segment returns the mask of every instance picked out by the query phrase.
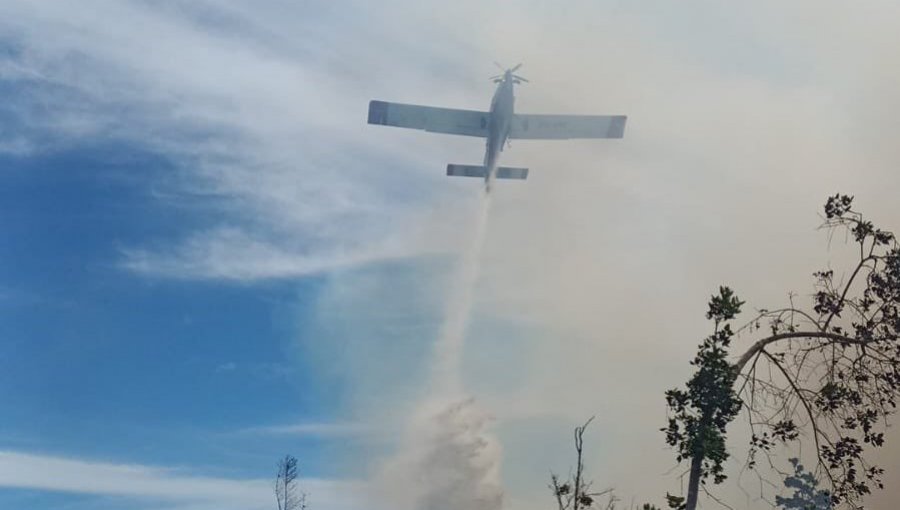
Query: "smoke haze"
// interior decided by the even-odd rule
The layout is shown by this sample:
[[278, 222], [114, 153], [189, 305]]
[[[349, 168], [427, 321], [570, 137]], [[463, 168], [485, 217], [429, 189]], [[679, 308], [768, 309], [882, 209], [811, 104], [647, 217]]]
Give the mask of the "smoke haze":
[[[816, 230], [824, 197], [839, 191], [856, 195], [858, 208], [884, 228], [900, 231], [899, 171], [900, 9], [896, 2], [762, 1], [750, 4], [596, 1], [491, 3], [471, 0], [444, 3], [394, 1], [336, 3], [311, 14], [306, 3], [262, 2], [252, 8], [202, 1], [204, 8], [237, 22], [228, 30], [208, 26], [185, 14], [190, 3], [166, 2], [168, 9], [153, 11], [142, 2], [0, 2], [0, 24], [20, 49], [0, 65], [0, 77], [41, 81], [10, 114], [29, 119], [21, 138], [0, 138], [0, 151], [21, 153], [94, 139], [132, 140], [166, 153], [178, 170], [155, 192], [187, 195], [192, 206], [225, 212], [171, 239], [143, 241], [123, 247], [118, 266], [143, 277], [252, 283], [320, 275], [323, 283], [296, 321], [297, 364], [313, 372], [323, 387], [338, 386], [340, 417], [391, 432], [364, 443], [335, 445], [332, 470], [373, 477], [381, 498], [402, 508], [497, 507], [538, 510], [554, 504], [546, 488], [548, 469], [565, 472], [571, 462], [571, 428], [597, 414], [586, 438], [588, 468], [599, 486], [614, 487], [622, 497], [661, 503], [663, 494], [680, 490], [672, 452], [663, 447], [664, 391], [687, 380], [695, 347], [710, 329], [703, 317], [708, 296], [722, 283], [732, 286], [750, 309], [779, 307], [791, 291], [808, 300], [813, 272], [843, 258], [848, 247]], [[490, 102], [492, 59], [514, 65], [532, 82], [517, 89], [517, 112], [629, 115], [623, 141], [517, 142], [503, 154], [503, 165], [531, 168], [528, 181], [496, 183], [489, 206], [473, 193], [481, 182], [444, 178], [444, 164], [481, 161], [483, 141], [365, 125], [365, 104], [372, 99], [485, 110]], [[887, 490], [872, 497], [873, 508], [890, 508], [900, 497], [900, 438], [895, 432], [883, 454]], [[735, 508], [769, 509], [753, 479], [734, 477], [716, 492]], [[753, 340], [739, 337], [736, 350]], [[740, 455], [728, 469], [738, 473]]]

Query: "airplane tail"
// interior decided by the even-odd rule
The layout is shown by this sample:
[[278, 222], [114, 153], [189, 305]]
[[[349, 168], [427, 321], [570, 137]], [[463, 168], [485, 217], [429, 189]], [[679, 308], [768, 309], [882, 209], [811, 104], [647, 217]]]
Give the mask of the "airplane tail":
[[[473, 177], [486, 178], [488, 169], [484, 166], [452, 164], [448, 164], [446, 175], [451, 176]], [[499, 179], [514, 179], [523, 180], [527, 179], [529, 168], [499, 167], [498, 166], [495, 177]]]

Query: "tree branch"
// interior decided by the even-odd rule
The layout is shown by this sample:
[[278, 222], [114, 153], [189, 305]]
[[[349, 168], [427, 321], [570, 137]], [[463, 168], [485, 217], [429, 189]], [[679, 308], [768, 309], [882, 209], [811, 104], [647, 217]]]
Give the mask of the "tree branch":
[[819, 339], [830, 340], [836, 342], [863, 346], [891, 339], [885, 338], [880, 338], [869, 340], [862, 340], [842, 334], [824, 331], [802, 331], [800, 332], [791, 332], [775, 334], [755, 342], [738, 360], [734, 365], [735, 373], [740, 373], [753, 356], [769, 345], [781, 340], [798, 338]]

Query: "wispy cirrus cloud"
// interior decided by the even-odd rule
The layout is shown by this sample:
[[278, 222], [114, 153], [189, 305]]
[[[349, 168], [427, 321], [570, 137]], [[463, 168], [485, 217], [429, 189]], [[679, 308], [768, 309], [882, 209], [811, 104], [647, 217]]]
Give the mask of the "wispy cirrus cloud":
[[311, 246], [304, 250], [291, 241], [279, 243], [271, 240], [260, 239], [240, 228], [223, 227], [192, 236], [175, 248], [165, 249], [126, 248], [122, 250], [123, 257], [122, 266], [136, 273], [148, 276], [181, 279], [203, 279], [253, 281], [277, 278], [294, 278], [405, 255], [400, 248], [370, 246], [365, 248]]
[[215, 373], [230, 372], [235, 371], [238, 365], [234, 362], [227, 362], [219, 364], [215, 368]]
[[32, 153], [35, 149], [33, 144], [29, 140], [24, 137], [18, 136], [6, 138], [0, 138], [0, 154], [16, 156], [26, 156]]
[[[478, 297], [467, 379], [500, 418], [546, 413], [561, 417], [552, 423], [533, 420], [501, 430], [510, 490], [526, 502], [521, 508], [541, 508], [547, 465], [566, 469], [570, 426], [601, 409], [591, 445], [597, 483], [615, 484], [627, 495], [661, 495], [677, 484], [663, 475], [673, 462], [657, 432], [664, 418], [661, 392], [684, 379], [693, 347], [706, 330], [701, 313], [708, 291], [726, 280], [754, 305], [781, 303], [787, 290], [808, 289], [808, 274], [821, 263], [821, 239], [812, 229], [822, 197], [837, 190], [851, 191], [884, 219], [898, 218], [896, 43], [900, 17], [888, 1], [848, 7], [843, 2], [759, 2], [747, 7], [589, 1], [568, 2], [565, 8], [533, 1], [494, 4], [460, 1], [436, 10], [430, 2], [333, 2], [322, 8], [276, 1], [243, 7], [216, 2], [170, 2], [158, 10], [139, 2], [24, 2], [0, 4], [0, 26], [14, 47], [6, 76], [24, 86], [11, 114], [40, 150], [48, 132], [53, 144], [106, 137], [140, 141], [179, 163], [170, 196], [215, 196], [226, 204], [212, 225], [123, 249], [123, 267], [146, 276], [250, 281], [307, 275], [419, 250], [414, 233], [466, 227], [468, 203], [451, 202], [460, 184], [444, 180], [433, 164], [480, 156], [481, 142], [365, 128], [365, 102], [374, 98], [471, 108], [487, 105], [486, 61], [523, 57], [532, 85], [522, 89], [517, 109], [536, 112], [630, 114], [626, 138], [614, 143], [517, 143], [503, 158], [534, 169], [525, 186], [505, 186], [496, 192]], [[403, 288], [395, 275], [344, 274], [332, 279], [318, 300], [317, 318], [330, 329], [348, 328], [332, 343], [311, 335], [309, 345], [360, 395], [360, 416], [399, 420], [413, 387], [430, 319], [413, 306], [438, 292], [432, 275], [415, 274]], [[744, 502], [734, 487], [728, 496]]]
[[[259, 510], [272, 508], [272, 484], [270, 480], [213, 477], [194, 474], [183, 468], [174, 469], [134, 464], [122, 464], [11, 451], [0, 451], [0, 487], [87, 494], [103, 497], [115, 497], [133, 500], [133, 506], [178, 509]], [[299, 485], [315, 497], [317, 507], [330, 510], [342, 510], [357, 507], [357, 499], [365, 488], [358, 482], [320, 479], [303, 479]]]
[[368, 424], [348, 422], [301, 422], [299, 423], [253, 427], [242, 430], [241, 432], [253, 434], [297, 436], [326, 438], [337, 437], [359, 436], [369, 434], [373, 432], [373, 426]]
[[[381, 147], [365, 127], [366, 103], [384, 76], [409, 77], [407, 87], [422, 87], [422, 75], [403, 68], [407, 62], [374, 54], [376, 45], [400, 46], [398, 33], [390, 28], [401, 23], [361, 3], [342, 7], [278, 4], [249, 9], [212, 2], [169, 2], [160, 7], [137, 1], [118, 2], [91, 0], [76, 8], [63, 2], [0, 4], [0, 63], [0, 76], [14, 100], [6, 103], [0, 111], [17, 136], [0, 138], [0, 152], [23, 154], [100, 141], [130, 143], [160, 154], [174, 163], [173, 175], [160, 184], [168, 200], [182, 200], [198, 207], [208, 226], [172, 231], [173, 235], [122, 249], [122, 267], [146, 276], [247, 281], [272, 278], [290, 278], [416, 252], [416, 233], [422, 231], [423, 197], [440, 172], [428, 177], [414, 171], [398, 147]], [[427, 54], [428, 62], [446, 60], [447, 50]], [[422, 48], [405, 50], [425, 59]]]

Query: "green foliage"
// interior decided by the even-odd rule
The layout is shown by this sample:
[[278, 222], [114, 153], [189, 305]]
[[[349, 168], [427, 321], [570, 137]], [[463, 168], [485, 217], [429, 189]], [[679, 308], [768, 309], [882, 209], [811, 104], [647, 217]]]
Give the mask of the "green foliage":
[[788, 498], [776, 496], [775, 501], [777, 505], [785, 510], [832, 510], [831, 494], [825, 490], [818, 489], [818, 481], [812, 473], [805, 471], [803, 466], [796, 457], [789, 460], [794, 468], [794, 474], [786, 478], [784, 482], [785, 486], [794, 490], [793, 495]]
[[686, 507], [685, 498], [680, 496], [673, 495], [666, 493], [667, 504], [670, 509], [677, 510], [684, 510]]
[[[827, 477], [829, 492], [816, 489], [815, 480], [797, 464], [795, 473], [785, 481], [796, 491], [793, 497], [778, 500], [790, 510], [819, 510], [839, 505], [861, 510], [861, 500], [874, 488], [883, 489], [883, 469], [870, 463], [870, 452], [885, 445], [888, 420], [900, 405], [900, 242], [894, 234], [880, 229], [853, 209], [853, 196], [837, 194], [826, 200], [824, 229], [847, 232], [847, 240], [858, 248], [859, 259], [853, 269], [843, 273], [829, 269], [813, 273], [816, 281], [811, 307], [800, 307], [791, 296], [790, 305], [772, 310], [761, 309], [745, 329], [751, 333], [763, 330], [760, 324], [768, 321], [770, 332], [751, 344], [733, 365], [726, 360], [734, 334], [729, 323], [740, 313], [743, 303], [726, 286], [710, 299], [706, 317], [715, 323], [713, 334], [705, 339], [692, 362], [697, 369], [685, 387], [666, 392], [669, 425], [663, 429], [668, 444], [676, 449], [678, 461], [691, 461], [687, 498], [668, 496], [669, 508], [695, 510], [699, 486], [711, 478], [715, 484], [726, 480], [722, 465], [727, 458], [725, 428], [744, 409], [751, 423], [750, 468], [756, 451], [771, 455], [774, 447], [808, 439], [815, 443], [817, 473]], [[738, 376], [746, 382], [735, 389]], [[826, 494], [829, 506], [821, 506]]]
[[[822, 418], [818, 433], [828, 433], [829, 439], [820, 446], [818, 454], [820, 466], [827, 469], [832, 486], [831, 502], [853, 505], [874, 488], [883, 488], [882, 469], [866, 462], [867, 451], [884, 446], [887, 418], [894, 413], [900, 400], [900, 247], [893, 233], [879, 229], [853, 208], [853, 196], [837, 194], [828, 198], [824, 209], [827, 227], [846, 229], [859, 247], [860, 261], [847, 282], [836, 281], [833, 270], [815, 272], [817, 290], [813, 309], [824, 331], [840, 337], [838, 341], [825, 345], [835, 353], [828, 360], [827, 377], [813, 393], [809, 403]], [[850, 292], [855, 277], [859, 283]], [[824, 424], [834, 424], [829, 431]]]
[[698, 369], [688, 382], [686, 389], [673, 389], [666, 392], [666, 399], [670, 413], [668, 426], [662, 429], [666, 434], [666, 443], [676, 448], [678, 462], [698, 457], [702, 458], [701, 482], [712, 475], [714, 483], [718, 484], [726, 479], [723, 465], [729, 455], [726, 449], [726, 427], [735, 418], [742, 404], [732, 389], [737, 375], [727, 358], [731, 340], [734, 334], [728, 322], [739, 313], [743, 302], [736, 297], [730, 288], [722, 286], [718, 295], [711, 296], [707, 318], [715, 322], [714, 333], [704, 340], [691, 364]]
[[733, 319], [740, 312], [741, 306], [745, 303], [738, 299], [730, 288], [724, 286], [720, 286], [719, 291], [719, 295], [712, 295], [709, 304], [709, 308], [706, 315], [707, 319], [714, 320], [717, 325], [722, 322]]

